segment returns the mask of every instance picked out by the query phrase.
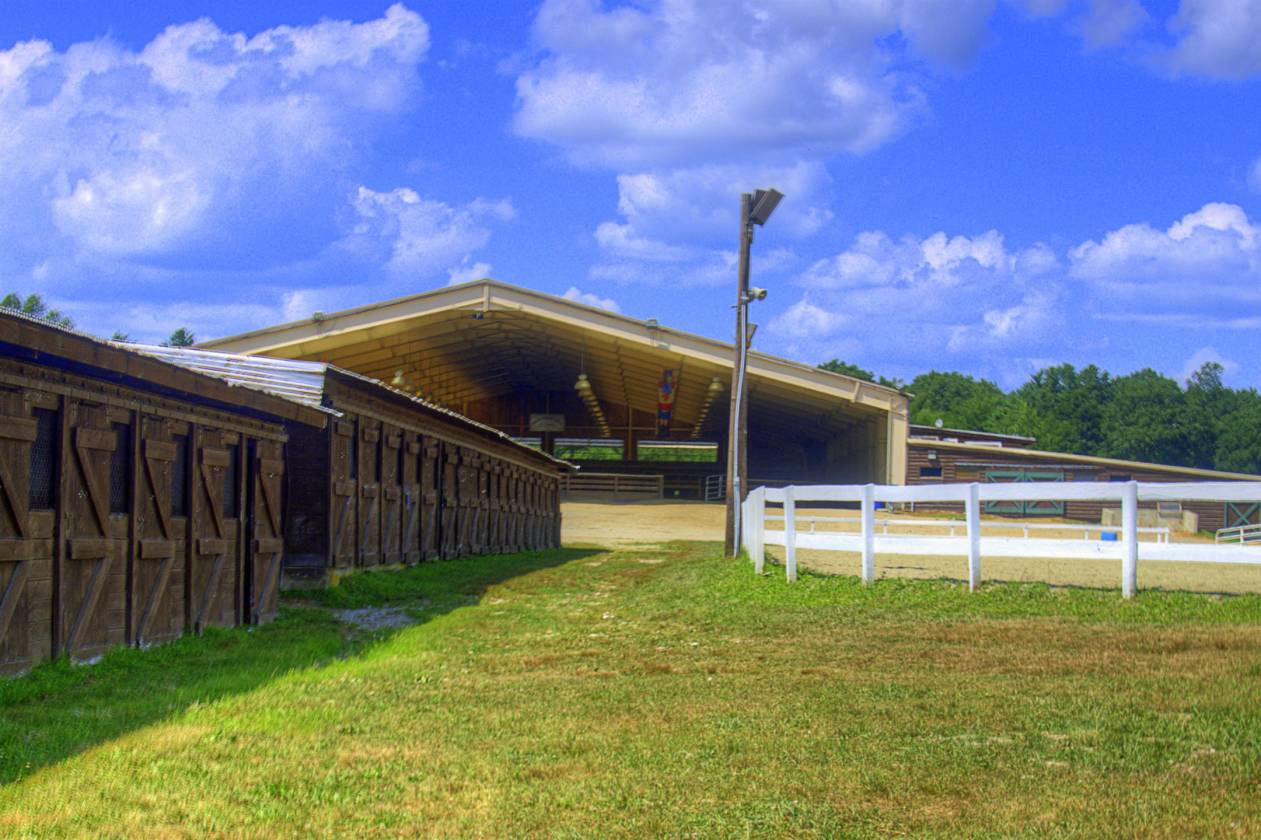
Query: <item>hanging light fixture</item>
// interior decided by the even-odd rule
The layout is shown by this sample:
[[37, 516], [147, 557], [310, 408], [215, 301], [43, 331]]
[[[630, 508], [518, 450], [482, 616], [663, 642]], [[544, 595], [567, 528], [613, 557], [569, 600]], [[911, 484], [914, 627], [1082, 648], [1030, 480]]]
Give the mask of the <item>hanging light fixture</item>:
[[574, 387], [583, 401], [596, 424], [599, 428], [603, 437], [612, 437], [611, 427], [608, 423], [592, 385], [585, 373], [580, 373]]
[[723, 390], [722, 380], [718, 377], [714, 377], [707, 388], [705, 398], [691, 431], [690, 437], [695, 440], [700, 437], [709, 413], [714, 403]]

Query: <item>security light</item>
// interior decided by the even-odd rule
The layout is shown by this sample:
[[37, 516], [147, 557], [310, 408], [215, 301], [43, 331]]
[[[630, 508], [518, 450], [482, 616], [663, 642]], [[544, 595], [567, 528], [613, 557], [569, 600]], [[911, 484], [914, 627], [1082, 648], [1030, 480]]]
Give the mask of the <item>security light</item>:
[[749, 287], [747, 294], [747, 300], [751, 302], [765, 300], [768, 293], [765, 288], [757, 287]]
[[753, 197], [752, 207], [749, 214], [749, 219], [756, 224], [764, 225], [784, 196], [776, 188], [755, 190]]

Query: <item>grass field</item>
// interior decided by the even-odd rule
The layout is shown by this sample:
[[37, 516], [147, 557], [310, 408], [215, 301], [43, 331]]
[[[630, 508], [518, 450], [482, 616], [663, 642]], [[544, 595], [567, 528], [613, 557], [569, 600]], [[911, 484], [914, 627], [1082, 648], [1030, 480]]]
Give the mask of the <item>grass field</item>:
[[[462, 560], [354, 577], [262, 628], [219, 632], [148, 652], [117, 652], [91, 668], [54, 663], [0, 687], [0, 836], [625, 836], [1257, 836], [1261, 827], [1261, 598], [1149, 593], [1125, 603], [1114, 592], [996, 584], [971, 597], [953, 583], [890, 579], [866, 589], [851, 578], [806, 576], [795, 586], [721, 559], [713, 544], [680, 544]], [[417, 623], [402, 629], [368, 632], [341, 621], [337, 609], [380, 606], [404, 611]]]

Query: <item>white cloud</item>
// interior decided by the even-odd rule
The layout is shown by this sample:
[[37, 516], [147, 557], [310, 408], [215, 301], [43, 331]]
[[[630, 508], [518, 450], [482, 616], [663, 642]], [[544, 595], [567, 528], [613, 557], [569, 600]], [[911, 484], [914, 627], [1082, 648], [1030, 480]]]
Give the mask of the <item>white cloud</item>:
[[1177, 71], [1223, 79], [1245, 79], [1261, 74], [1261, 0], [1181, 0], [1177, 13], [1169, 22], [1169, 28], [1179, 39], [1168, 59], [1170, 67]]
[[1193, 374], [1199, 370], [1204, 364], [1212, 362], [1222, 365], [1224, 375], [1230, 375], [1237, 371], [1240, 367], [1239, 363], [1223, 357], [1214, 347], [1202, 347], [1193, 353], [1186, 361], [1178, 377], [1181, 382], [1188, 382]]
[[621, 311], [619, 306], [615, 300], [611, 298], [603, 298], [593, 293], [583, 292], [575, 286], [571, 286], [562, 296], [567, 299], [604, 309], [616, 313]]
[[471, 262], [467, 258], [457, 266], [448, 269], [448, 285], [454, 285], [489, 278], [491, 273], [491, 265], [485, 262]]
[[517, 78], [518, 111], [513, 125], [519, 135], [558, 144], [577, 162], [628, 169], [777, 154], [781, 159], [837, 151], [862, 152], [883, 144], [922, 111], [922, 96], [905, 70], [905, 43], [914, 54], [952, 64], [968, 60], [978, 44], [993, 1], [974, 0], [946, 5], [922, 0], [882, 0], [841, 4], [819, 0], [782, 4], [774, 9], [733, 8], [722, 0], [666, 0], [606, 9], [595, 0], [547, 0], [535, 20], [534, 37], [542, 56]]
[[1261, 156], [1259, 156], [1252, 164], [1248, 172], [1247, 178], [1248, 184], [1254, 192], [1261, 193]]
[[1149, 15], [1138, 0], [1090, 0], [1087, 11], [1075, 21], [1074, 26], [1085, 42], [1087, 49], [1096, 49], [1120, 43], [1125, 40], [1145, 24], [1149, 19]]
[[389, 253], [384, 260], [386, 271], [395, 277], [423, 280], [441, 272], [458, 271], [468, 260], [472, 252], [484, 246], [491, 236], [487, 221], [511, 221], [517, 213], [510, 201], [477, 199], [461, 207], [454, 207], [443, 202], [424, 198], [410, 188], [397, 188], [388, 192], [379, 192], [360, 186], [354, 199], [354, 208], [359, 218], [342, 246], [359, 252], [385, 248]]
[[881, 231], [859, 233], [846, 251], [814, 263], [797, 278], [804, 294], [770, 323], [770, 331], [797, 355], [821, 359], [841, 355], [837, 348], [846, 347], [867, 359], [881, 358], [889, 370], [940, 363], [940, 353], [950, 353], [962, 359], [949, 364], [972, 366], [987, 364], [1000, 369], [1024, 365], [1022, 359], [1052, 346], [1064, 322], [1065, 310], [1060, 263], [1051, 249], [1041, 244], [1022, 250], [1008, 249], [1001, 234], [992, 230], [972, 237], [938, 232], [926, 237], [906, 236], [896, 240]]
[[429, 46], [428, 26], [418, 15], [397, 4], [378, 19], [364, 23], [325, 21], [306, 27], [279, 26], [250, 37], [223, 31], [207, 19], [169, 27], [137, 52], [104, 39], [75, 44], [60, 52], [44, 41], [26, 41], [0, 53], [0, 223], [5, 245], [35, 264], [51, 253], [77, 252], [81, 258], [164, 262], [186, 253], [199, 264], [230, 249], [238, 261], [253, 253], [261, 265], [283, 256], [285, 242], [310, 252], [313, 243], [275, 235], [292, 227], [294, 214], [327, 216], [311, 226], [334, 236], [333, 214], [345, 191], [337, 181], [363, 141], [375, 133], [380, 117], [409, 107], [420, 82], [416, 71]]
[[1250, 221], [1243, 209], [1233, 204], [1211, 203], [1179, 219], [1162, 232], [1146, 223], [1129, 224], [1110, 232], [1098, 241], [1088, 241], [1070, 250], [1070, 276], [1090, 283], [1095, 304], [1116, 319], [1151, 314], [1199, 318], [1205, 322], [1255, 317], [1261, 304], [1261, 226]]
[[806, 296], [772, 319], [771, 329], [783, 333], [796, 340], [826, 338], [850, 320], [843, 313], [828, 310], [814, 304]]

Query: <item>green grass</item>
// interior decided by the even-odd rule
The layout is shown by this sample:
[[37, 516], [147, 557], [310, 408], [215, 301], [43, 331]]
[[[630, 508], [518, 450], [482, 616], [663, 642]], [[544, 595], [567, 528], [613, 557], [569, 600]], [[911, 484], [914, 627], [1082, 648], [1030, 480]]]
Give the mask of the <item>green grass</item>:
[[[308, 594], [267, 627], [219, 632], [148, 652], [117, 652], [90, 668], [51, 663], [0, 688], [0, 836], [663, 836], [1250, 836], [1261, 830], [1261, 600], [1149, 592], [1128, 603], [1111, 591], [992, 584], [974, 595], [946, 582], [885, 580], [866, 588], [853, 579], [805, 575], [796, 585], [720, 558], [714, 545], [678, 544], [653, 549], [577, 550], [456, 561], [352, 577], [336, 589]], [[418, 622], [402, 630], [368, 633], [349, 630], [328, 608], [401, 607]]]

